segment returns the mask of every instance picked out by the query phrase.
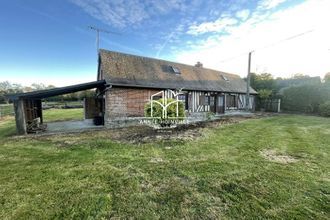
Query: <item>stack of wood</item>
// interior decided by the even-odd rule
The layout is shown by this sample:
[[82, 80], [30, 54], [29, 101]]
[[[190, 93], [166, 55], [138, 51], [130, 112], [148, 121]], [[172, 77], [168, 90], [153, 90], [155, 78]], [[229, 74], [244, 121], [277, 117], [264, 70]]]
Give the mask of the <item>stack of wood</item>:
[[27, 125], [27, 132], [30, 133], [37, 133], [44, 132], [46, 129], [47, 128], [47, 124], [41, 124], [40, 121], [40, 117], [34, 119], [33, 120], [28, 122]]

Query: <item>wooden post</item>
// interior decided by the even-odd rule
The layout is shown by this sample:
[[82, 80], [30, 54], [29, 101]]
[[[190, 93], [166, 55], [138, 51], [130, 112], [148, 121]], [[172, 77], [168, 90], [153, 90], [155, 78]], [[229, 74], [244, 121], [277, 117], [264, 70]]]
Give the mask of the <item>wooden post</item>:
[[227, 95], [225, 92], [224, 97], [224, 114], [226, 112], [227, 106]]
[[281, 100], [282, 99], [278, 99], [278, 104], [277, 108], [278, 106], [277, 110], [278, 114], [280, 112]]
[[26, 122], [25, 118], [24, 105], [24, 100], [20, 99], [14, 101], [14, 108], [15, 114], [16, 126], [17, 134], [22, 135], [28, 134], [27, 133]]

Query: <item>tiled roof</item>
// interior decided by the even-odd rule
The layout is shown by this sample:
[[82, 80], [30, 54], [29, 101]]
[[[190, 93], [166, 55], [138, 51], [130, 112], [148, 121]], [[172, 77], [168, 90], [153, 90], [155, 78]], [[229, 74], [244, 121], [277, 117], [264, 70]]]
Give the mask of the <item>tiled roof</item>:
[[[110, 84], [117, 86], [138, 87], [161, 88], [206, 91], [218, 91], [225, 92], [246, 93], [246, 82], [237, 75], [218, 71], [201, 67], [197, 67], [163, 60], [109, 51], [101, 49], [99, 57], [99, 71], [102, 71], [103, 77]], [[254, 89], [250, 88], [250, 94], [257, 94]], [[175, 73], [176, 69], [180, 72], [179, 74]]]

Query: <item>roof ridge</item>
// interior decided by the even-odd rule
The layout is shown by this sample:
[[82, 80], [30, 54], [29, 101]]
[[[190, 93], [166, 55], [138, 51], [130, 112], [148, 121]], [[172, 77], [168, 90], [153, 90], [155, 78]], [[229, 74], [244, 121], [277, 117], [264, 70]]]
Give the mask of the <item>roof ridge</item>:
[[186, 64], [172, 61], [156, 58], [153, 57], [143, 56], [132, 54], [125, 53], [117, 51], [113, 51], [104, 49], [100, 49], [100, 52], [111, 53], [115, 53], [119, 54], [133, 57], [144, 58], [152, 60], [167, 62], [169, 62], [175, 64], [183, 65], [188, 67], [192, 67], [196, 69], [196, 70], [200, 70], [201, 68], [205, 70], [208, 70], [217, 72], [221, 74], [227, 74], [233, 76], [235, 76], [241, 78], [238, 74], [231, 73], [225, 72], [222, 71], [209, 68], [201, 67], [197, 67], [193, 65]]

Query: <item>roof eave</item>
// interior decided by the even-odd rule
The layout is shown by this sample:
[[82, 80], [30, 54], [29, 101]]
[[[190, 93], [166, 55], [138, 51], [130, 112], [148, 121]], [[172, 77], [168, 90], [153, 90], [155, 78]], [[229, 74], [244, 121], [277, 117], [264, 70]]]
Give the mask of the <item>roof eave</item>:
[[[153, 86], [144, 85], [128, 84], [110, 83], [109, 84], [113, 87], [119, 87], [134, 88], [138, 88], [143, 89], [141, 88], [152, 89], [180, 89], [186, 91], [197, 91], [214, 92], [232, 93], [246, 94], [245, 93], [247, 92], [233, 91], [219, 90], [205, 89], [187, 88], [171, 87]], [[254, 92], [250, 92], [251, 95], [255, 95], [258, 93]]]
[[46, 98], [59, 95], [77, 92], [90, 89], [103, 87], [107, 84], [105, 80], [98, 80], [100, 81], [95, 81], [86, 83], [73, 85], [69, 86], [56, 88], [52, 89], [36, 91], [24, 93], [10, 94], [6, 96], [12, 101], [16, 100], [23, 99], [39, 99]]

